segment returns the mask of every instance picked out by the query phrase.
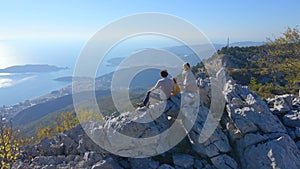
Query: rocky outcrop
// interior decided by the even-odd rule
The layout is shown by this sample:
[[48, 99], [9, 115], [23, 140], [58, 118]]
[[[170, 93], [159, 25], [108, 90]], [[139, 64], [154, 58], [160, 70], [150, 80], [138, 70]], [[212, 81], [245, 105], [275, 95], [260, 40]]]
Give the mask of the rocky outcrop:
[[201, 139], [201, 133], [203, 129], [203, 126], [207, 118], [212, 118], [209, 113], [209, 109], [203, 106], [200, 106], [199, 113], [195, 124], [192, 129], [189, 133], [189, 137], [191, 138], [192, 146], [193, 149], [200, 157], [207, 158], [218, 168], [226, 168], [230, 169], [231, 168], [235, 169], [239, 167], [236, 161], [229, 155], [228, 155], [232, 150], [227, 137], [225, 133], [222, 131], [222, 127], [220, 126], [219, 126], [215, 129], [213, 133], [206, 141], [202, 142]]
[[[175, 137], [156, 137], [159, 139], [148, 142], [134, 138], [146, 138], [155, 136], [166, 130], [172, 125], [176, 123], [175, 118], [179, 116], [179, 111], [180, 107], [184, 110], [191, 107], [181, 103], [181, 96], [177, 95], [173, 97], [164, 104], [153, 105], [148, 109], [138, 109], [134, 112], [130, 112], [119, 114], [114, 112], [114, 115], [105, 118], [105, 122], [89, 122], [82, 127], [78, 126], [71, 130], [58, 134], [52, 139], [45, 139], [35, 146], [28, 146], [23, 148], [23, 153], [19, 156], [19, 160], [15, 162], [12, 168], [104, 168], [111, 168], [116, 169], [123, 168], [144, 169], [167, 168], [215, 168], [209, 158], [198, 156], [191, 150], [189, 140], [183, 137], [183, 141], [173, 148], [169, 145], [175, 144], [171, 140]], [[127, 153], [125, 155], [138, 157], [140, 158], [131, 158], [116, 156], [104, 150], [91, 140], [89, 136], [93, 136], [92, 139], [97, 139], [111, 151], [117, 153]], [[122, 139], [114, 137], [116, 132], [121, 133], [131, 138], [130, 144]], [[138, 156], [142, 152], [145, 154], [157, 154], [156, 156], [143, 158]], [[173, 149], [161, 154], [159, 152], [164, 152], [164, 148], [169, 146]], [[181, 126], [176, 132], [185, 132]], [[198, 111], [199, 105], [194, 109]], [[192, 97], [190, 96], [182, 96], [183, 97]], [[161, 114], [156, 112], [163, 112]]]
[[[116, 113], [109, 117], [106, 117], [104, 122], [90, 122], [59, 134], [52, 139], [44, 139], [37, 145], [23, 147], [23, 151], [19, 158], [11, 168], [91, 168], [96, 169], [100, 168], [127, 169], [152, 169], [211, 168], [233, 169], [248, 168], [283, 168], [296, 169], [300, 168], [300, 125], [299, 121], [300, 103], [300, 98], [292, 95], [277, 96], [271, 99], [262, 100], [246, 87], [241, 86], [230, 80], [225, 84], [223, 93], [227, 103], [222, 118], [217, 118], [208, 107], [213, 94], [208, 80], [202, 80], [200, 88], [202, 92], [200, 105], [194, 104], [192, 95], [174, 96], [166, 102], [150, 106], [148, 109], [144, 108], [138, 109], [134, 112]], [[177, 124], [174, 135], [162, 137], [155, 137]], [[189, 127], [189, 116], [193, 118], [195, 107], [197, 111], [193, 125]], [[174, 137], [183, 133], [188, 136], [176, 142]], [[126, 141], [115, 133], [120, 133], [128, 137]], [[173, 145], [177, 145], [164, 153], [165, 148]], [[213, 133], [205, 132], [210, 127], [214, 128]], [[109, 152], [101, 148], [97, 144], [104, 145]], [[110, 152], [129, 156], [125, 157], [115, 155]], [[182, 103], [182, 97], [186, 97], [187, 102]], [[191, 130], [185, 130], [188, 126]], [[150, 142], [147, 138], [153, 138]]]
[[267, 103], [270, 108], [271, 112], [278, 117], [284, 125], [286, 129], [289, 136], [295, 141], [298, 148], [300, 149], [300, 97], [297, 97], [293, 95], [287, 94], [285, 95], [277, 96], [274, 98], [270, 98], [266, 100]]
[[[226, 85], [224, 92], [225, 97], [228, 104], [226, 105], [229, 119], [227, 123], [227, 127], [231, 144], [240, 163], [242, 168], [300, 168], [300, 153], [295, 143], [288, 134], [284, 126], [278, 118], [272, 114], [267, 104], [263, 101], [254, 93], [250, 91], [248, 87], [243, 87], [234, 83], [230, 80]], [[285, 104], [282, 104], [281, 108]]]

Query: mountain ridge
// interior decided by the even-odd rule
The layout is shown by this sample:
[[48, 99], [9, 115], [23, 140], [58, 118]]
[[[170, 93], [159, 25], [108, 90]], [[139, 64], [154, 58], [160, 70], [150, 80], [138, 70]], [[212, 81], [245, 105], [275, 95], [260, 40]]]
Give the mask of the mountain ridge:
[[23, 65], [18, 65], [12, 66], [2, 69], [0, 69], [0, 73], [32, 73], [47, 72], [51, 72], [58, 71], [66, 69], [69, 69], [66, 67], [60, 67], [52, 65], [44, 64], [27, 64]]

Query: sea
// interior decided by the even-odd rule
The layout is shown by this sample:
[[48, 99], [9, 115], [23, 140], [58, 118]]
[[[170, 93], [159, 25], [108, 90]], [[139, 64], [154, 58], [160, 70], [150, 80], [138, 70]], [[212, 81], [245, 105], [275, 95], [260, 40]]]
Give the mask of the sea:
[[[0, 69], [15, 65], [36, 64], [43, 64], [54, 65], [60, 67], [67, 67], [69, 68], [55, 72], [45, 73], [30, 73], [26, 72], [22, 73], [0, 73], [0, 106], [9, 106], [14, 105], [29, 99], [35, 98], [59, 89], [69, 84], [70, 82], [55, 81], [54, 79], [67, 76], [72, 76], [76, 62], [82, 50], [87, 43], [87, 39], [67, 40], [47, 39], [31, 40], [25, 39], [27, 40], [0, 40]], [[125, 41], [123, 41], [115, 45], [106, 55], [98, 69], [97, 76], [101, 76], [114, 71], [119, 62], [124, 58], [137, 51], [146, 48], [162, 48], [183, 45], [176, 41], [164, 38], [165, 37], [138, 37]]]

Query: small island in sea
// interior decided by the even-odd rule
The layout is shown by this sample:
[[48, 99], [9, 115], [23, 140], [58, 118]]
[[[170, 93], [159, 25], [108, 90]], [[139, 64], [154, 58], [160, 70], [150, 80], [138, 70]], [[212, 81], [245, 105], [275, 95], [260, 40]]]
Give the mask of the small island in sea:
[[44, 64], [28, 64], [26, 65], [18, 65], [12, 66], [2, 69], [0, 69], [0, 73], [27, 73], [44, 72], [54, 72], [62, 70], [68, 69], [68, 67], [60, 67], [52, 65]]
[[112, 58], [107, 61], [108, 65], [107, 63], [107, 66], [115, 67], [119, 65], [125, 58], [126, 57], [119, 57], [115, 58]]
[[53, 79], [55, 81], [66, 82], [79, 81], [82, 80], [80, 81], [84, 80], [82, 81], [86, 80], [90, 80], [93, 78], [85, 77], [81, 77], [67, 76], [62, 76], [64, 77], [60, 77]]
[[53, 79], [55, 81], [68, 82], [72, 82], [73, 78], [73, 76], [63, 76], [65, 77], [61, 77]]

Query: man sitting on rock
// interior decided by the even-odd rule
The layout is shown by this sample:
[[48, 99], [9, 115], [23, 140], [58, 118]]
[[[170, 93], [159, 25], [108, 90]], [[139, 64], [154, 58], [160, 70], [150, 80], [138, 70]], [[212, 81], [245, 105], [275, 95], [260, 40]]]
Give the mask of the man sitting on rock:
[[[138, 104], [139, 107], [142, 107], [147, 106], [148, 103], [150, 98], [150, 93], [152, 97], [158, 100], [165, 100], [169, 99], [173, 90], [174, 83], [172, 79], [168, 78], [168, 74], [167, 70], [162, 70], [160, 73], [162, 79], [158, 80], [155, 86], [149, 90], [147, 92], [146, 96], [143, 101], [143, 102]], [[160, 89], [160, 96], [159, 96], [155, 93], [154, 93], [151, 94], [151, 92], [157, 89]]]

